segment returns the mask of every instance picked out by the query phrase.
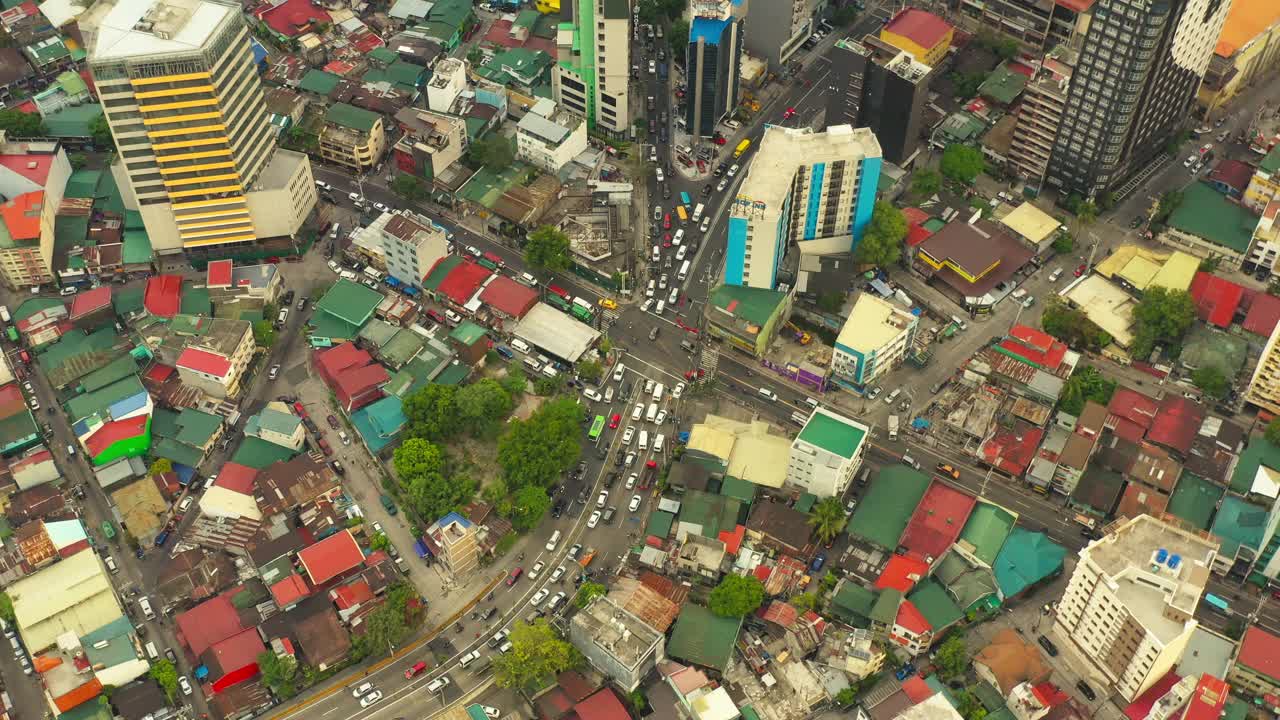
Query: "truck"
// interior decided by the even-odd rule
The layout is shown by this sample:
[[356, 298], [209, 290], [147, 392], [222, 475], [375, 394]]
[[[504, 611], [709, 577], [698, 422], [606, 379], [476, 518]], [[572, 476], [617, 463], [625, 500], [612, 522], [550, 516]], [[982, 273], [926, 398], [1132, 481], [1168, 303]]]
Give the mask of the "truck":
[[379, 498], [382, 505], [388, 514], [394, 516], [398, 514], [398, 509], [393, 499], [388, 494], [380, 494]]
[[888, 433], [890, 441], [896, 441], [898, 437], [899, 425], [899, 417], [896, 415], [890, 415], [888, 419]]
[[640, 479], [639, 489], [644, 490], [651, 487], [657, 475], [657, 463], [653, 460], [648, 460]]
[[751, 139], [743, 139], [736, 147], [733, 154], [733, 158], [736, 159], [740, 158], [749, 148], [751, 144]]

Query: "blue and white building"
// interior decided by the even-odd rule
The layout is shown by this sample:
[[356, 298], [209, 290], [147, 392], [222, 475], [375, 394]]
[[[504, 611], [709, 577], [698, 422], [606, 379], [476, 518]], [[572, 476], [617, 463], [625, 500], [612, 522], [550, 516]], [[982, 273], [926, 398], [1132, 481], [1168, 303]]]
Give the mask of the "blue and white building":
[[900, 364], [913, 344], [920, 318], [910, 311], [870, 293], [861, 293], [839, 335], [833, 348], [831, 372], [832, 380], [838, 384], [861, 392], [876, 380]]
[[854, 253], [872, 216], [882, 164], [881, 146], [870, 129], [837, 124], [822, 132], [768, 125], [730, 209], [724, 283], [756, 288], [775, 289], [782, 260], [790, 244], [797, 244], [802, 252], [817, 255]]

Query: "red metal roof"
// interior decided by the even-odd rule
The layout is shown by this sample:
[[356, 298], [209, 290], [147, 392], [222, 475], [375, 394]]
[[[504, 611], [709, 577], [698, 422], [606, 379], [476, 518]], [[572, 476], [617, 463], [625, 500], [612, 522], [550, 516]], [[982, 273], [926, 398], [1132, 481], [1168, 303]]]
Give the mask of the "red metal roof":
[[761, 608], [757, 614], [763, 620], [785, 627], [789, 627], [797, 618], [799, 614], [796, 608], [791, 604], [781, 600], [774, 600], [766, 606]]
[[387, 371], [382, 365], [372, 364], [358, 368], [345, 371], [337, 378], [337, 391], [349, 398], [384, 384], [389, 381], [390, 377]]
[[976, 502], [974, 497], [942, 483], [933, 482], [918, 505], [900, 541], [909, 551], [930, 563], [938, 558], [959, 536]]
[[368, 352], [358, 348], [352, 342], [345, 342], [320, 353], [316, 356], [317, 368], [326, 381], [331, 382], [343, 371], [352, 368], [361, 367], [372, 363], [372, 358]]
[[1147, 433], [1148, 440], [1184, 454], [1188, 453], [1204, 419], [1205, 413], [1200, 405], [1176, 393], [1168, 393], [1161, 400], [1159, 408], [1152, 424]]
[[38, 239], [40, 235], [40, 221], [45, 195], [42, 190], [24, 193], [0, 205], [0, 216], [13, 239], [22, 241]]
[[314, 4], [308, 0], [286, 0], [278, 4], [266, 3], [254, 11], [254, 15], [265, 22], [270, 28], [284, 37], [293, 38], [303, 33], [314, 23], [332, 23], [331, 16], [321, 7]]
[[1254, 170], [1251, 166], [1238, 160], [1224, 159], [1218, 163], [1209, 175], [1209, 181], [1220, 183], [1229, 187], [1240, 193], [1244, 192], [1252, 178]]
[[928, 213], [921, 209], [916, 207], [905, 207], [901, 211], [908, 224], [922, 224], [928, 221], [931, 217]]
[[70, 319], [75, 319], [111, 305], [112, 290], [108, 284], [89, 290], [80, 292], [73, 298], [70, 310]]
[[1068, 348], [1047, 334], [1026, 326], [1018, 325], [1010, 330], [1008, 338], [1000, 343], [1000, 347], [1032, 363], [1052, 372], [1060, 366]]
[[1246, 631], [1242, 640], [1240, 651], [1237, 657], [1237, 663], [1242, 664], [1257, 673], [1267, 677], [1274, 681], [1280, 680], [1280, 638], [1254, 625]]
[[181, 297], [182, 277], [178, 275], [159, 275], [148, 278], [144, 294], [144, 305], [148, 311], [154, 315], [162, 317], [172, 317], [177, 314], [180, 308]]
[[150, 415], [141, 415], [118, 421], [111, 421], [104, 424], [84, 441], [85, 448], [92, 457], [97, 457], [118, 441], [138, 437], [144, 433], [147, 423], [150, 419]]
[[229, 259], [212, 261], [207, 265], [207, 271], [206, 284], [211, 287], [229, 287], [232, 281], [233, 261]]
[[488, 269], [469, 261], [461, 263], [450, 272], [439, 285], [438, 291], [444, 294], [457, 305], [464, 305], [473, 296], [484, 281], [492, 274]]
[[480, 300], [505, 315], [517, 318], [521, 318], [537, 302], [538, 296], [537, 292], [531, 288], [524, 286], [505, 276], [497, 276], [487, 285], [480, 295]]
[[630, 720], [631, 716], [615, 693], [609, 687], [605, 687], [575, 705], [574, 709], [580, 720]]
[[349, 609], [358, 605], [372, 600], [374, 596], [371, 588], [368, 582], [364, 580], [357, 581], [344, 585], [331, 591], [330, 595], [338, 609]]
[[[1138, 426], [1144, 431], [1149, 428], [1159, 405], [1155, 399], [1126, 387], [1121, 387], [1114, 394], [1107, 407], [1109, 416], [1104, 424], [1109, 427], [1114, 419], [1125, 419]], [[1140, 434], [1137, 439], [1142, 439]]]
[[211, 648], [213, 660], [222, 671], [222, 676], [213, 679], [213, 685], [216, 692], [249, 679], [258, 673], [257, 657], [266, 650], [256, 628], [249, 628], [218, 643]]
[[1221, 715], [1229, 696], [1229, 687], [1227, 683], [1211, 674], [1205, 673], [1201, 677], [1182, 720], [1217, 720]]
[[282, 608], [286, 607], [309, 595], [310, 591], [304, 579], [296, 573], [291, 573], [289, 576], [271, 586], [271, 592], [278, 606]]
[[1196, 304], [1198, 316], [1206, 322], [1222, 328], [1229, 327], [1244, 292], [1244, 288], [1238, 284], [1206, 272], [1197, 272], [1190, 287], [1190, 293]]
[[929, 49], [934, 47], [943, 40], [952, 29], [951, 25], [938, 16], [923, 10], [909, 7], [901, 11], [885, 26], [884, 30], [908, 38], [923, 48]]
[[1130, 720], [1145, 720], [1151, 709], [1160, 698], [1181, 679], [1179, 675], [1170, 671], [1136, 699], [1135, 701], [1125, 708], [1124, 713]]
[[178, 631], [179, 641], [184, 643], [194, 655], [199, 656], [215, 644], [240, 632], [244, 629], [228, 593], [211, 598], [189, 610], [178, 614], [174, 618]]
[[298, 552], [298, 558], [309, 577], [312, 584], [318, 586], [334, 578], [359, 566], [364, 560], [364, 555], [350, 530], [345, 529]]
[[913, 675], [902, 682], [902, 689], [913, 705], [923, 702], [932, 696], [934, 692], [923, 678], [918, 675]]
[[256, 488], [256, 477], [259, 471], [251, 467], [232, 462], [226, 462], [220, 469], [214, 486], [223, 488], [243, 494], [252, 495]]
[[1096, 0], [1055, 0], [1055, 4], [1073, 11], [1079, 13], [1088, 11]]
[[161, 383], [168, 379], [176, 371], [173, 367], [159, 363], [155, 363], [146, 371], [145, 378], [156, 382]]
[[20, 153], [16, 152], [0, 154], [0, 166], [18, 175], [39, 186], [44, 187], [56, 156], [51, 153]]
[[91, 676], [87, 681], [72, 690], [54, 698], [54, 702], [60, 713], [64, 713], [78, 706], [95, 698], [100, 695], [103, 688], [101, 681], [95, 676]]
[[1061, 691], [1057, 686], [1050, 682], [1046, 681], [1033, 686], [1032, 693], [1045, 707], [1052, 708], [1065, 702], [1068, 698], [1067, 694]]
[[905, 241], [908, 247], [914, 247], [931, 237], [933, 233], [921, 225], [911, 224], [908, 231]]
[[898, 612], [895, 624], [917, 635], [923, 634], [932, 630], [932, 627], [913, 603], [909, 600], [903, 600], [899, 605]]
[[187, 347], [179, 356], [176, 363], [179, 367], [218, 377], [225, 377], [232, 367], [230, 360], [223, 356], [197, 348]]
[[725, 543], [726, 552], [735, 557], [740, 548], [745, 536], [745, 526], [738, 524], [733, 531], [721, 531], [718, 536], [718, 539]]
[[876, 589], [893, 588], [905, 594], [911, 590], [917, 582], [927, 574], [929, 568], [928, 564], [917, 558], [893, 554], [875, 584]]
[[1248, 331], [1264, 337], [1270, 337], [1276, 326], [1280, 321], [1280, 298], [1266, 293], [1255, 293], [1242, 327]]
[[1014, 428], [998, 430], [981, 448], [984, 461], [1002, 471], [1015, 477], [1020, 477], [1027, 471], [1044, 434], [1043, 430], [1021, 421], [1015, 421]]

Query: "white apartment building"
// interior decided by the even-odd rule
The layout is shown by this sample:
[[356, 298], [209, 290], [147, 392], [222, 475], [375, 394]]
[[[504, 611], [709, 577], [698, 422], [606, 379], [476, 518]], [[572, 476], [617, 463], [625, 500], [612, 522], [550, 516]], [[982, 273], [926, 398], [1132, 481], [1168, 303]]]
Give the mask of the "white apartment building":
[[517, 126], [517, 158], [552, 174], [557, 173], [561, 168], [588, 148], [587, 122], [580, 115], [558, 109], [554, 101], [544, 98], [537, 101], [519, 122]]
[[428, 108], [435, 112], [453, 112], [457, 100], [467, 89], [467, 63], [462, 59], [446, 57], [440, 60], [432, 70], [432, 76], [428, 82], [426, 90]]
[[123, 193], [126, 208], [140, 212], [154, 251], [161, 254], [198, 251], [230, 245], [252, 246], [259, 238], [294, 237], [317, 201], [308, 156], [276, 148], [241, 6], [212, 0], [97, 0], [78, 20], [88, 48], [88, 62], [120, 157], [111, 169]]
[[1219, 544], [1142, 514], [1123, 523], [1079, 552], [1080, 558], [1057, 609], [1054, 631], [1058, 638], [1077, 659], [1083, 676], [1105, 685], [1104, 695], [1117, 694], [1128, 704], [1173, 668], [1179, 661], [1198, 623], [1193, 616], [1209, 577]]
[[803, 488], [820, 498], [842, 496], [862, 463], [869, 429], [866, 425], [820, 407], [815, 410], [791, 446], [786, 480], [788, 484]]
[[384, 212], [368, 226], [356, 232], [362, 244], [381, 248], [387, 274], [402, 284], [421, 289], [423, 279], [438, 260], [448, 254], [447, 231], [426, 217], [402, 208], [393, 212]]
[[562, 17], [569, 17], [565, 12], [572, 12], [572, 20], [559, 25], [557, 31], [557, 63], [552, 72], [553, 97], [556, 103], [586, 119], [590, 127], [606, 133], [619, 135], [628, 131], [630, 121], [628, 99], [630, 83], [631, 13], [627, 0], [562, 0]]
[[1264, 270], [1272, 276], [1278, 276], [1277, 267], [1280, 263], [1280, 226], [1275, 222], [1280, 214], [1280, 200], [1271, 200], [1266, 205], [1253, 232], [1249, 248], [1242, 263], [1243, 269], [1247, 272], [1253, 273]]
[[859, 297], [848, 317], [835, 344], [832, 359], [832, 376], [836, 382], [860, 391], [901, 363], [913, 343], [919, 320], [917, 316], [900, 306], [869, 293], [863, 293]]
[[800, 243], [805, 254], [818, 255], [855, 252], [873, 212], [882, 161], [881, 146], [870, 129], [835, 124], [822, 132], [768, 125], [730, 209], [724, 277], [725, 284], [774, 290], [780, 263], [790, 245]]

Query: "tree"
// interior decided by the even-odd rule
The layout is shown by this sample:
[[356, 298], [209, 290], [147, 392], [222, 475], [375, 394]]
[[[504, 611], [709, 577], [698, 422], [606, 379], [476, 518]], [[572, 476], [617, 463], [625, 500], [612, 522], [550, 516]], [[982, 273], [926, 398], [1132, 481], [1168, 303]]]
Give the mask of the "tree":
[[68, 160], [73, 169], [76, 170], [84, 168], [87, 164], [87, 156], [83, 153], [72, 153], [68, 155]]
[[388, 592], [386, 601], [365, 617], [364, 622], [365, 630], [363, 634], [352, 636], [352, 655], [358, 660], [377, 654], [389, 653], [409, 639], [421, 621], [423, 615], [416, 591], [404, 583], [393, 586]]
[[525, 391], [528, 383], [527, 379], [521, 372], [513, 371], [502, 377], [498, 381], [503, 388], [511, 397], [514, 404]]
[[940, 173], [935, 170], [926, 168], [917, 171], [912, 178], [911, 189], [912, 193], [919, 197], [926, 197], [932, 195], [940, 190], [942, 178]]
[[543, 687], [561, 672], [581, 666], [582, 656], [574, 646], [565, 640], [542, 618], [531, 624], [517, 623], [513, 626], [509, 640], [512, 648], [509, 652], [494, 654], [493, 659], [495, 680], [499, 687], [517, 689], [527, 693]]
[[411, 394], [405, 399], [403, 411], [408, 421], [408, 437], [416, 437], [431, 440], [441, 440], [450, 437], [457, 432], [455, 402], [457, 390], [455, 386], [431, 383]]
[[156, 681], [171, 702], [175, 699], [178, 688], [177, 672], [173, 664], [168, 659], [159, 659], [152, 664], [149, 673], [150, 677]]
[[[1274, 419], [1266, 426], [1264, 436], [1267, 441], [1276, 446], [1280, 446], [1280, 418]], [[3, 608], [0, 606], [0, 616], [3, 616]], [[11, 609], [11, 602], [9, 606]]]
[[6, 132], [11, 138], [28, 137], [43, 137], [48, 133], [41, 115], [23, 112], [15, 109], [2, 109], [0, 113], [0, 129]]
[[544, 488], [536, 485], [526, 485], [515, 492], [511, 498], [509, 516], [513, 527], [520, 532], [528, 532], [537, 526], [545, 515], [551, 505], [551, 498], [547, 494]]
[[1190, 376], [1194, 385], [1208, 395], [1219, 400], [1225, 398], [1231, 383], [1221, 369], [1216, 366], [1206, 366], [1194, 370]]
[[579, 440], [581, 434], [580, 425], [584, 410], [570, 397], [561, 397], [545, 403], [527, 420], [512, 419], [505, 434], [499, 439], [497, 458], [508, 486], [517, 489], [531, 484], [541, 488], [549, 487], [557, 477], [577, 461], [581, 452]]
[[846, 518], [845, 511], [838, 497], [828, 497], [819, 502], [813, 509], [807, 523], [812, 527], [818, 540], [825, 545], [829, 546], [844, 529]]
[[1059, 409], [1068, 414], [1078, 416], [1083, 410], [1086, 401], [1092, 401], [1105, 406], [1109, 402], [1117, 387], [1116, 382], [1105, 377], [1093, 366], [1080, 366], [1064, 384], [1059, 400]]
[[1047, 304], [1041, 318], [1041, 325], [1045, 332], [1070, 346], [1085, 350], [1099, 350], [1112, 342], [1112, 338], [1088, 319], [1081, 311], [1071, 307], [1053, 296]]
[[591, 582], [586, 582], [580, 588], [574, 599], [575, 604], [579, 609], [584, 608], [596, 597], [605, 595], [608, 589], [602, 584]]
[[968, 689], [956, 691], [954, 694], [957, 702], [956, 711], [966, 720], [982, 720], [987, 717], [988, 713], [977, 696]]
[[1160, 197], [1155, 214], [1151, 221], [1158, 223], [1163, 223], [1167, 221], [1169, 217], [1182, 203], [1184, 199], [1184, 193], [1180, 190], [1172, 190], [1165, 193]]
[[393, 458], [393, 466], [397, 475], [404, 479], [430, 474], [442, 473], [444, 469], [444, 456], [440, 447], [422, 438], [409, 438], [403, 442], [401, 446], [395, 450]]
[[686, 63], [687, 48], [690, 28], [689, 23], [682, 18], [677, 18], [670, 24], [670, 37], [673, 41], [672, 50], [672, 61], [682, 66]]
[[959, 676], [966, 671], [968, 664], [968, 651], [962, 635], [952, 633], [937, 649], [934, 659], [934, 663], [946, 679]]
[[831, 19], [833, 26], [838, 27], [847, 27], [851, 25], [856, 21], [858, 14], [856, 7], [852, 3], [848, 3], [837, 8], [832, 14]]
[[788, 602], [799, 612], [802, 613], [814, 610], [818, 605], [818, 596], [814, 593], [802, 593], [791, 597]]
[[421, 202], [429, 197], [429, 188], [423, 180], [409, 174], [401, 173], [396, 175], [391, 184], [391, 188], [397, 195], [406, 200], [415, 203]]
[[1135, 358], [1146, 358], [1158, 344], [1177, 343], [1196, 320], [1196, 310], [1194, 302], [1188, 292], [1156, 286], [1148, 288], [1133, 311], [1134, 329], [1130, 352]]
[[1018, 54], [1018, 44], [1016, 40], [1002, 33], [987, 29], [979, 30], [977, 39], [980, 46], [990, 51], [1002, 60], [1009, 60]]
[[276, 339], [276, 331], [272, 322], [264, 319], [253, 323], [252, 328], [255, 342], [259, 347], [270, 348], [274, 343]]
[[1216, 254], [1210, 257], [1202, 259], [1199, 265], [1199, 269], [1201, 272], [1212, 273], [1217, 270], [1221, 263], [1222, 257]]
[[113, 137], [111, 133], [109, 124], [104, 114], [100, 113], [89, 125], [90, 132], [95, 146], [100, 149], [106, 150], [114, 147]]
[[728, 574], [710, 594], [708, 600], [708, 608], [717, 615], [724, 617], [743, 617], [759, 608], [764, 598], [763, 583], [753, 575], [748, 576]]
[[982, 72], [954, 72], [948, 76], [953, 85], [953, 97], [962, 100], [974, 97], [988, 77], [990, 73]]
[[387, 551], [391, 545], [391, 541], [385, 533], [378, 533], [371, 539], [369, 544], [371, 549], [377, 551]]
[[419, 518], [429, 521], [461, 508], [474, 496], [476, 489], [474, 482], [467, 477], [446, 475], [444, 454], [440, 447], [421, 438], [412, 437], [406, 440], [394, 453], [393, 464], [398, 478], [401, 497]]
[[871, 219], [864, 231], [863, 237], [856, 250], [858, 261], [876, 265], [889, 265], [897, 262], [902, 258], [903, 244], [908, 228], [906, 219], [900, 210], [887, 201], [877, 201], [874, 205]]
[[599, 354], [603, 357], [607, 356], [614, 346], [610, 338], [607, 336], [602, 336], [598, 343], [597, 348]]
[[5, 592], [0, 592], [0, 617], [10, 623], [15, 623], [15, 614], [11, 597]]
[[529, 233], [524, 249], [524, 259], [530, 267], [550, 272], [557, 272], [567, 270], [571, 262], [569, 241], [567, 235], [551, 225], [543, 225]]
[[486, 378], [461, 388], [456, 392], [455, 401], [458, 423], [475, 438], [495, 434], [501, 422], [515, 408], [511, 395], [497, 380]]
[[468, 154], [472, 165], [487, 167], [494, 171], [502, 171], [511, 165], [515, 158], [515, 150], [511, 141], [507, 138], [497, 133], [493, 133], [487, 137], [472, 143]]
[[594, 383], [600, 380], [603, 374], [603, 367], [599, 361], [588, 359], [583, 359], [577, 364], [576, 369], [580, 379], [586, 382]]
[[943, 153], [940, 166], [942, 174], [952, 180], [970, 186], [985, 170], [985, 161], [980, 151], [975, 148], [961, 144], [954, 143], [947, 145]]
[[173, 469], [171, 460], [164, 458], [159, 458], [153, 462], [149, 469], [149, 475], [157, 475], [172, 472]]
[[842, 707], [846, 707], [853, 704], [857, 698], [856, 690], [852, 686], [846, 687], [839, 691], [834, 699], [837, 704]]
[[564, 377], [560, 375], [553, 377], [540, 376], [535, 379], [534, 384], [534, 393], [540, 396], [549, 397], [558, 394], [562, 389], [564, 385]]
[[838, 314], [843, 308], [845, 301], [845, 293], [836, 291], [834, 292], [826, 292], [819, 295], [817, 303], [818, 307], [825, 312], [831, 314]]
[[1052, 243], [1052, 248], [1055, 253], [1063, 255], [1071, 253], [1075, 247], [1075, 239], [1068, 233], [1061, 231]]
[[294, 657], [289, 655], [281, 656], [269, 650], [258, 655], [257, 661], [262, 677], [262, 683], [268, 687], [279, 699], [284, 700], [291, 698], [298, 692], [297, 683], [299, 672], [298, 662]]

